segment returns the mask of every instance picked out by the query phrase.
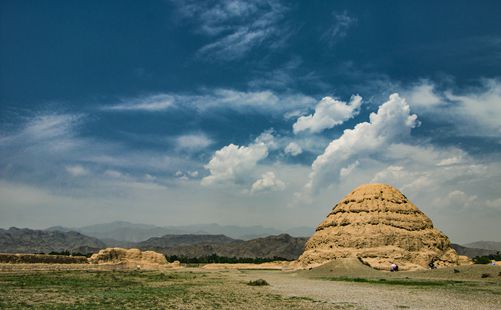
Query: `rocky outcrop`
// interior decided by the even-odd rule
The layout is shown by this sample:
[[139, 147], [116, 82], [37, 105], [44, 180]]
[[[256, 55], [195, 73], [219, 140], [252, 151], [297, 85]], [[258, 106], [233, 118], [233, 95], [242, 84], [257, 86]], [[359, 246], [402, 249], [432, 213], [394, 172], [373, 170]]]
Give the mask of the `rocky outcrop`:
[[399, 265], [400, 269], [407, 270], [426, 268], [432, 260], [437, 267], [463, 264], [469, 260], [465, 257], [459, 256], [451, 246], [449, 239], [441, 232], [433, 227], [432, 221], [400, 192], [391, 186], [383, 184], [369, 184], [358, 187], [337, 203], [324, 221], [317, 227], [316, 231], [306, 244], [304, 252], [295, 263], [298, 268], [313, 267], [341, 258], [357, 258], [374, 268], [388, 270], [392, 263]]
[[89, 258], [89, 262], [95, 264], [117, 264], [130, 265], [133, 267], [140, 267], [152, 265], [164, 265], [168, 264], [168, 263], [164, 255], [162, 254], [151, 251], [142, 251], [138, 249], [110, 248], [106, 248], [94, 254]]

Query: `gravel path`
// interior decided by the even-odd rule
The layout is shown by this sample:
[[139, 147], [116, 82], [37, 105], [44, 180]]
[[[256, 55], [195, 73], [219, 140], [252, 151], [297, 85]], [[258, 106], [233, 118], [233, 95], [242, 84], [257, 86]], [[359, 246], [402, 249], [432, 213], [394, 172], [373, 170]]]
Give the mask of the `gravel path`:
[[271, 291], [285, 296], [309, 297], [317, 301], [330, 303], [334, 307], [344, 306], [359, 309], [473, 309], [477, 310], [484, 309], [501, 309], [501, 288], [495, 294], [491, 291], [470, 291], [463, 289], [426, 287], [422, 288], [393, 285], [388, 285], [309, 279], [286, 273], [263, 271], [246, 271], [238, 276], [247, 280], [262, 278], [269, 282]]

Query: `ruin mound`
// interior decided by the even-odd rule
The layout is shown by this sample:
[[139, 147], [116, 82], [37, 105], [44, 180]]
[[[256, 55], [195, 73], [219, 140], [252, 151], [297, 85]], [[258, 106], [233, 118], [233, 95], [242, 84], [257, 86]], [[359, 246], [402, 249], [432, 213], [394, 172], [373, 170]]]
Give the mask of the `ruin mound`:
[[164, 255], [153, 251], [142, 251], [138, 249], [110, 248], [101, 249], [98, 253], [93, 254], [89, 259], [89, 263], [100, 264], [129, 264], [134, 266], [153, 265], [164, 265], [168, 263]]
[[427, 268], [431, 261], [436, 267], [453, 266], [468, 262], [466, 257], [459, 256], [451, 246], [449, 239], [441, 232], [433, 227], [432, 221], [403, 195], [400, 191], [389, 185], [381, 184], [367, 184], [357, 188], [338, 202], [323, 222], [317, 227], [316, 231], [306, 244], [304, 253], [297, 259], [296, 266], [300, 268], [315, 267], [337, 259], [355, 257], [372, 267], [378, 269], [389, 270], [391, 263], [396, 263], [402, 270], [409, 270]]

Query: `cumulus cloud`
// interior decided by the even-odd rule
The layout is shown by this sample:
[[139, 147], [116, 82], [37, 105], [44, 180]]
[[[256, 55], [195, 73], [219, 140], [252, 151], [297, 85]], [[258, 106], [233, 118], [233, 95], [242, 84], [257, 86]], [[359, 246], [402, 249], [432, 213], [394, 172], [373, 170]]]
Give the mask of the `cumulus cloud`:
[[160, 94], [137, 99], [130, 100], [130, 102], [126, 102], [114, 105], [108, 106], [103, 107], [103, 110], [114, 111], [139, 111], [152, 112], [163, 111], [173, 106], [174, 99], [169, 95]]
[[176, 145], [178, 149], [189, 150], [197, 150], [204, 149], [213, 143], [213, 141], [204, 134], [186, 134], [188, 135], [183, 135], [176, 138]]
[[341, 177], [345, 177], [351, 174], [354, 169], [359, 166], [360, 162], [358, 160], [353, 163], [347, 166], [340, 169], [340, 173], [339, 173]]
[[316, 106], [314, 114], [299, 117], [293, 125], [293, 130], [295, 134], [304, 131], [309, 131], [313, 133], [317, 133], [343, 123], [345, 121], [357, 115], [363, 99], [357, 95], [351, 97], [349, 104], [330, 97], [323, 98]]
[[269, 129], [260, 134], [255, 140], [256, 143], [261, 143], [265, 144], [268, 149], [273, 150], [277, 149], [278, 147], [277, 142], [274, 135], [274, 131], [273, 129]]
[[314, 191], [329, 184], [340, 175], [340, 169], [350, 163], [358, 157], [368, 156], [384, 148], [390, 144], [399, 142], [409, 136], [411, 129], [419, 125], [416, 114], [411, 114], [409, 106], [406, 101], [397, 94], [392, 94], [387, 102], [381, 105], [376, 113], [370, 113], [370, 121], [357, 124], [353, 129], [346, 129], [342, 135], [330, 143], [321, 155], [316, 158], [312, 165], [312, 170], [309, 176], [309, 180], [305, 188], [307, 192]]
[[291, 142], [285, 147], [284, 152], [287, 154], [291, 154], [289, 155], [295, 156], [299, 155], [303, 152], [302, 148], [298, 144], [294, 142]]
[[206, 169], [210, 171], [210, 175], [203, 178], [201, 184], [205, 186], [216, 184], [231, 183], [244, 183], [248, 178], [255, 167], [257, 162], [267, 157], [268, 153], [268, 148], [264, 143], [260, 142], [245, 146], [241, 146], [230, 144], [216, 151], [209, 163], [204, 166]]
[[84, 176], [89, 174], [89, 172], [87, 169], [80, 165], [69, 165], [65, 167], [66, 172], [72, 176], [77, 177]]
[[260, 179], [256, 180], [253, 184], [251, 188], [251, 193], [254, 193], [268, 191], [280, 191], [284, 190], [286, 186], [284, 182], [278, 178], [277, 177], [274, 172], [270, 171], [262, 174], [262, 175]]

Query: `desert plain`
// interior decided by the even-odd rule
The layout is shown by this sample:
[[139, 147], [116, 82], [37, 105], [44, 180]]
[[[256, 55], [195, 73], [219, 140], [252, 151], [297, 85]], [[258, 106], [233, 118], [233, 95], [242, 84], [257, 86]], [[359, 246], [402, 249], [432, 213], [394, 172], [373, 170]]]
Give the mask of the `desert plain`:
[[[356, 260], [345, 259], [307, 270], [288, 270], [277, 264], [275, 269], [269, 264], [260, 269], [255, 265], [239, 265], [232, 268], [217, 265], [170, 268], [158, 268], [154, 270], [138, 270], [87, 264], [0, 264], [0, 308], [5, 309], [29, 308], [34, 309], [252, 309], [501, 309], [501, 266], [474, 265], [450, 267], [433, 270], [392, 272], [375, 270], [362, 264]], [[259, 279], [263, 280], [269, 285], [248, 285]]]

